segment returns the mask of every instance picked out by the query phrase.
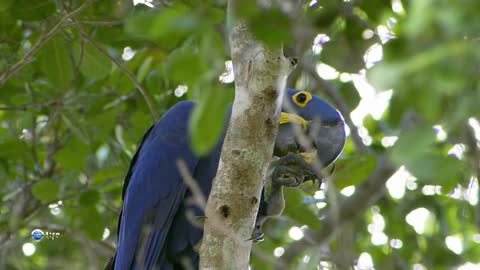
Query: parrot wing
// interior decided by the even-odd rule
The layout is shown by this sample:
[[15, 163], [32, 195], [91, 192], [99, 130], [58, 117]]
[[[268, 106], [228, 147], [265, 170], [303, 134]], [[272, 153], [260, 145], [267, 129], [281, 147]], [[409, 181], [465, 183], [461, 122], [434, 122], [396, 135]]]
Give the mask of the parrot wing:
[[192, 102], [180, 102], [173, 107], [152, 127], [146, 132], [141, 145], [132, 160], [124, 185], [122, 196], [124, 200], [119, 223], [119, 240], [115, 263], [115, 269], [152, 269], [159, 258], [164, 247], [169, 229], [187, 188], [177, 167], [177, 161], [180, 159], [184, 161], [189, 171], [193, 172], [198, 162], [198, 157], [194, 155], [189, 144], [188, 129], [188, 120], [194, 105]]

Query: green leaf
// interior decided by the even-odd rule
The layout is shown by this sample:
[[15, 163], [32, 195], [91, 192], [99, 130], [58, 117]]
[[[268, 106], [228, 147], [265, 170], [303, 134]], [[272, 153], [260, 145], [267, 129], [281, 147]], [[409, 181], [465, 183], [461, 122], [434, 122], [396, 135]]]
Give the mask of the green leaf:
[[129, 131], [130, 135], [131, 136], [124, 136], [124, 139], [128, 145], [134, 145], [140, 143], [140, 141], [144, 134], [147, 129], [155, 123], [152, 120], [150, 112], [137, 110], [137, 111], [131, 114], [130, 117], [131, 129], [133, 129]]
[[27, 145], [23, 142], [19, 140], [13, 139], [8, 139], [10, 140], [5, 140], [1, 142], [0, 143], [0, 157], [4, 157], [10, 159], [17, 159], [23, 156], [27, 153], [28, 149]]
[[358, 24], [354, 19], [347, 19], [345, 20], [339, 20], [338, 23], [340, 30], [332, 36], [332, 40], [323, 45], [322, 52], [320, 56], [321, 61], [329, 65], [342, 72], [356, 73], [365, 67], [364, 55], [368, 48], [374, 44], [374, 39], [366, 40], [362, 38], [362, 34], [365, 29]]
[[315, 230], [320, 228], [320, 220], [314, 212], [308, 205], [303, 202], [304, 197], [301, 190], [296, 188], [284, 188], [285, 206], [284, 215], [288, 216], [298, 223], [307, 225], [311, 229]]
[[398, 140], [392, 148], [391, 154], [393, 161], [399, 164], [408, 164], [418, 158], [424, 154], [429, 151], [429, 147], [434, 143], [436, 138], [435, 131], [430, 127], [421, 127], [408, 130], [400, 136]]
[[88, 145], [85, 144], [80, 140], [76, 137], [74, 137], [58, 152], [56, 153], [55, 158], [60, 164], [63, 168], [69, 170], [69, 169], [74, 170], [82, 170], [86, 168], [87, 158], [88, 158], [89, 150]]
[[0, 2], [0, 12], [1, 12], [5, 11], [10, 8], [11, 4], [15, 1], [13, 0], [3, 0], [1, 1]]
[[269, 270], [274, 270], [274, 265], [269, 261], [264, 259], [266, 258], [258, 255], [261, 254], [272, 254], [275, 248], [278, 247], [278, 243], [277, 243], [272, 239], [268, 237], [264, 237], [264, 241], [256, 245], [252, 245], [252, 251], [251, 255], [252, 255], [249, 263], [252, 268], [254, 269]]
[[97, 186], [105, 182], [106, 180], [111, 179], [121, 179], [126, 174], [126, 170], [127, 169], [122, 166], [116, 166], [118, 167], [114, 167], [104, 168], [96, 171], [94, 176], [93, 179], [93, 183], [91, 183], [95, 186]]
[[[111, 85], [113, 85], [113, 87], [117, 93], [122, 94], [130, 93], [135, 87], [135, 86], [132, 80], [127, 76], [126, 76], [124, 72], [119, 69], [115, 67], [114, 70], [108, 80]], [[128, 65], [127, 63], [127, 67], [131, 70], [132, 70]]]
[[224, 70], [225, 60], [229, 58], [226, 53], [224, 43], [220, 34], [217, 31], [211, 30], [209, 31], [205, 31], [199, 41], [199, 50], [210, 71], [214, 73], [213, 76], [217, 77], [219, 73]]
[[91, 190], [88, 190], [82, 193], [79, 198], [79, 203], [84, 206], [87, 206], [94, 205], [98, 202], [100, 201], [101, 197], [100, 193], [96, 190]]
[[133, 38], [143, 39], [155, 42], [162, 47], [169, 48], [173, 48], [178, 45], [180, 41], [184, 40], [188, 36], [195, 31], [198, 31], [202, 24], [198, 17], [192, 14], [192, 10], [181, 4], [176, 4], [173, 8], [168, 8], [141, 10], [137, 9], [135, 13], [127, 18], [127, 21], [125, 25], [125, 31]]
[[58, 199], [60, 189], [59, 184], [55, 182], [52, 180], [42, 180], [32, 185], [31, 190], [33, 196], [39, 200], [43, 202], [50, 202], [56, 199]]
[[338, 90], [343, 97], [344, 97], [345, 101], [350, 108], [353, 108], [357, 106], [361, 100], [361, 98], [359, 94], [352, 81], [348, 82], [342, 83], [339, 86]]
[[60, 88], [66, 88], [70, 82], [73, 76], [72, 64], [70, 60], [70, 56], [67, 49], [64, 39], [61, 35], [57, 35], [44, 45], [40, 50], [38, 54], [38, 58], [41, 70], [49, 80], [56, 86]]
[[124, 25], [116, 25], [118, 26], [105, 27], [101, 27], [96, 30], [95, 35], [95, 40], [102, 43], [102, 44], [106, 44], [118, 48], [124, 48], [128, 46], [133, 47], [138, 47], [144, 45], [144, 42], [136, 41], [131, 38], [124, 30]]
[[223, 130], [225, 125], [226, 109], [229, 102], [229, 94], [228, 90], [219, 88], [221, 89], [204, 89], [202, 92], [202, 98], [194, 109], [189, 122], [189, 130], [191, 135], [192, 145], [194, 152], [202, 156], [208, 154], [211, 149], [215, 146], [221, 133]]
[[187, 46], [182, 48], [177, 49], [170, 54], [165, 61], [163, 65], [168, 76], [171, 79], [178, 82], [191, 82], [192, 84], [197, 82], [203, 78], [208, 70], [209, 66], [204, 60], [204, 58], [190, 46]]
[[51, 15], [55, 12], [55, 2], [51, 0], [37, 0], [33, 1], [29, 0], [16, 0], [11, 8], [10, 6], [10, 11], [14, 18], [26, 21], [35, 21], [44, 19]]
[[[15, 52], [17, 47], [19, 46], [23, 39], [23, 30], [18, 24], [16, 19], [12, 17], [12, 15], [7, 11], [4, 12], [0, 11], [0, 37], [3, 41], [3, 45], [0, 49], [0, 53], [7, 55]], [[7, 59], [9, 57], [1, 57]]]
[[334, 0], [322, 0], [321, 2], [317, 2], [318, 6], [316, 7], [305, 10], [305, 14], [308, 19], [312, 22], [312, 26], [314, 26], [318, 33], [323, 33], [328, 32], [329, 27], [335, 22], [342, 12], [341, 7], [342, 9], [342, 3], [338, 1]]
[[445, 192], [449, 192], [458, 184], [462, 174], [466, 167], [463, 162], [451, 156], [446, 156], [438, 154], [429, 153], [411, 162], [407, 165], [407, 169], [415, 176], [418, 178], [418, 181], [424, 184], [439, 185], [443, 187]]
[[[430, 69], [435, 67], [447, 59], [456, 59], [460, 57], [466, 57], [475, 59], [476, 53], [476, 45], [467, 40], [456, 40], [448, 42], [440, 43], [434, 47], [404, 55], [404, 57], [390, 61], [384, 61], [376, 65], [367, 72], [367, 77], [374, 87], [381, 89], [395, 88], [400, 83], [407, 79], [411, 83], [409, 76], [414, 76], [418, 74], [422, 74]], [[393, 54], [398, 53], [395, 49], [402, 45], [399, 40], [390, 44], [388, 42], [384, 49], [387, 53], [387, 60]], [[447, 72], [452, 72], [449, 68]]]
[[261, 13], [254, 17], [250, 22], [250, 28], [255, 37], [264, 42], [268, 45], [273, 46], [279, 46], [291, 40], [291, 25], [290, 18], [284, 13], [278, 9], [271, 9]]
[[336, 169], [333, 177], [336, 188], [341, 189], [352, 185], [356, 185], [362, 182], [368, 178], [375, 169], [376, 165], [376, 158], [372, 155], [355, 155], [349, 157], [338, 160], [335, 164]]
[[85, 206], [80, 208], [80, 212], [78, 213], [78, 217], [80, 220], [81, 228], [90, 239], [95, 240], [101, 240], [105, 225], [102, 217], [98, 211], [95, 207], [90, 205], [91, 206]]
[[0, 59], [0, 73], [3, 73], [5, 70], [7, 66], [7, 61], [4, 59]]
[[428, 25], [431, 23], [434, 16], [435, 8], [435, 3], [432, 1], [411, 1], [411, 3], [407, 12], [411, 14], [405, 22], [404, 30], [406, 35], [412, 38], [416, 38], [420, 35], [423, 35], [430, 30], [431, 25]]
[[380, 24], [383, 22], [380, 20], [384, 19], [385, 15], [387, 15], [392, 12], [391, 9], [391, 1], [389, 0], [372, 0], [368, 1], [365, 1], [359, 2], [359, 6], [361, 10], [365, 12], [368, 17], [369, 18], [365, 18], [366, 21], [368, 19], [376, 24]]
[[150, 70], [153, 61], [153, 57], [151, 56], [150, 56], [146, 58], [140, 67], [137, 73], [137, 79], [141, 84], [145, 78]]
[[94, 46], [89, 42], [84, 43], [76, 42], [73, 45], [73, 54], [76, 64], [81, 63], [80, 67], [80, 71], [85, 77], [93, 79], [98, 79], [102, 78], [106, 76], [111, 72], [112, 68], [112, 64], [111, 60], [104, 55]]
[[233, 7], [235, 16], [237, 16], [243, 18], [251, 18], [259, 14], [260, 13], [260, 9], [258, 4], [256, 0], [244, 0], [240, 2], [236, 2], [239, 4], [234, 4]]
[[150, 93], [154, 93], [158, 92], [158, 91], [162, 85], [162, 78], [159, 71], [157, 70], [151, 70], [148, 74], [145, 82], [146, 88]]
[[63, 120], [70, 130], [72, 130], [78, 137], [83, 143], [88, 144], [89, 140], [87, 133], [85, 129], [85, 123], [84, 119], [77, 114], [74, 110], [63, 110], [61, 115]]
[[100, 109], [96, 110], [92, 110], [92, 114], [85, 117], [85, 122], [89, 124], [90, 128], [91, 139], [97, 142], [101, 142], [105, 140], [107, 136], [112, 134], [114, 130], [115, 122], [117, 115], [118, 117], [118, 112], [114, 110], [103, 110]]

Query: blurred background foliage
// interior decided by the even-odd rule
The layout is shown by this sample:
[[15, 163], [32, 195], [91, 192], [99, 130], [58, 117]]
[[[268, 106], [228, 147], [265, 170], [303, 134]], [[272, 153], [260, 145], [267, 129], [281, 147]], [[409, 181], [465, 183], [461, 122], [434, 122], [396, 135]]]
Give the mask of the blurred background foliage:
[[[252, 269], [274, 269], [275, 261], [285, 258], [289, 269], [480, 269], [480, 207], [478, 203], [480, 166], [480, 90], [479, 77], [480, 2], [473, 0], [448, 1], [378, 0], [270, 1], [245, 0], [234, 9], [247, 23], [257, 38], [270, 45], [284, 44], [286, 56], [297, 56], [301, 62], [288, 81], [288, 86], [311, 91], [330, 101], [344, 114], [350, 136], [344, 153], [337, 163], [337, 171], [320, 191], [314, 185], [286, 191], [287, 206], [283, 217], [271, 220], [266, 225], [266, 240], [255, 246], [252, 257]], [[51, 0], [1, 0], [0, 8], [0, 269], [100, 269], [113, 253], [116, 241], [117, 219], [121, 205], [121, 187], [130, 161], [145, 130], [176, 102], [187, 99], [200, 102], [190, 126], [195, 149], [200, 154], [208, 152], [222, 127], [224, 107], [233, 100], [234, 87], [226, 35], [226, 0], [195, 1], [177, 0], [133, 1]], [[328, 226], [326, 216], [355, 199], [360, 203], [338, 216], [339, 226]], [[33, 242], [30, 234], [34, 228], [60, 233], [59, 238]], [[329, 232], [321, 245], [307, 244], [304, 232]], [[390, 168], [385, 174], [374, 174], [383, 164], [388, 161]]]

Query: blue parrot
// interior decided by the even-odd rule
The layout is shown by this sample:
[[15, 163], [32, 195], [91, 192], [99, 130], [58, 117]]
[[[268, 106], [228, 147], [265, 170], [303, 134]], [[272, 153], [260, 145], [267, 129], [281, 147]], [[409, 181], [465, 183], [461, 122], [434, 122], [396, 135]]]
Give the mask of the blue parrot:
[[[182, 101], [173, 106], [160, 120], [147, 130], [140, 145], [131, 162], [124, 184], [122, 193], [123, 205], [118, 224], [118, 246], [115, 256], [108, 262], [106, 269], [124, 270], [129, 269], [197, 269], [199, 264], [198, 245], [203, 235], [202, 220], [204, 212], [191, 202], [192, 192], [184, 181], [177, 166], [177, 161], [182, 160], [202, 191], [207, 198], [217, 171], [222, 146], [231, 112], [231, 106], [227, 111], [225, 119], [225, 128], [213, 150], [207, 156], [199, 157], [193, 152], [188, 131], [188, 122], [195, 103], [187, 101]], [[278, 157], [273, 170], [270, 197], [265, 196], [265, 187], [261, 199], [253, 236], [250, 240], [261, 241], [263, 237], [260, 228], [267, 217], [281, 214], [284, 204], [281, 186], [295, 187], [306, 181], [322, 180], [319, 166], [326, 167], [332, 164], [343, 151], [346, 138], [343, 118], [339, 112], [324, 100], [305, 91], [288, 89], [285, 93], [277, 136], [274, 148], [274, 156]], [[307, 143], [301, 141], [300, 134], [309, 139]]]

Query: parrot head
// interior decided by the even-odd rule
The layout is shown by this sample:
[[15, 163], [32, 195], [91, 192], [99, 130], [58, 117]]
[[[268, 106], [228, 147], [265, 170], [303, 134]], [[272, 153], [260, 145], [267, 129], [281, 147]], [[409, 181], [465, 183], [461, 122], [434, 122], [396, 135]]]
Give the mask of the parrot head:
[[342, 115], [331, 105], [317, 96], [305, 91], [300, 91], [292, 89], [288, 89], [283, 99], [283, 103], [279, 126], [274, 149], [274, 156], [278, 157], [273, 175], [276, 180], [286, 186], [296, 186], [306, 181], [311, 180], [313, 181], [321, 179], [321, 171], [332, 164], [342, 152], [344, 148], [346, 140], [345, 125]]

